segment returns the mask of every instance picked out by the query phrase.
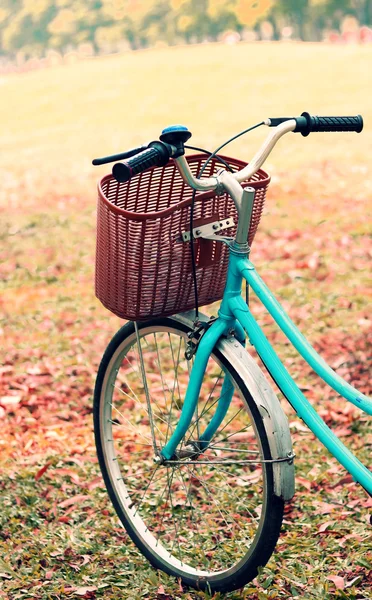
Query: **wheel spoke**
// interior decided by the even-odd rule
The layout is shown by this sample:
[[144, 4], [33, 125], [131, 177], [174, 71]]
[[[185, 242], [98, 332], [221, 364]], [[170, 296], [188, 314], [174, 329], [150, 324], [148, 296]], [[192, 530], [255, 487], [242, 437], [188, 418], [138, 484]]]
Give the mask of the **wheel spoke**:
[[[129, 523], [134, 540], [147, 549], [154, 561], [163, 563], [170, 573], [187, 573], [197, 581], [205, 581], [205, 573], [233, 572], [237, 562], [246, 559], [248, 564], [254, 554], [251, 547], [259, 542], [262, 519], [271, 506], [267, 500], [267, 471], [273, 467], [261, 461], [270, 460], [270, 456], [263, 453], [258, 431], [265, 433], [262, 424], [254, 422], [246, 399], [250, 395], [236, 384], [238, 365], [231, 365], [219, 350], [209, 359], [191, 424], [176, 450], [174, 461], [163, 461], [160, 452], [162, 445], [168, 441], [179, 421], [193, 361], [184, 357], [188, 331], [166, 324], [159, 326], [150, 324], [126, 325], [128, 332], [113, 355], [99, 395], [102, 435], [101, 442], [104, 459], [99, 462], [111, 481], [110, 495], [118, 500], [114, 504], [124, 524]], [[234, 392], [222, 423], [203, 452], [199, 454], [191, 445], [201, 440], [219, 402]], [[174, 319], [163, 319], [162, 323], [175, 323]]]

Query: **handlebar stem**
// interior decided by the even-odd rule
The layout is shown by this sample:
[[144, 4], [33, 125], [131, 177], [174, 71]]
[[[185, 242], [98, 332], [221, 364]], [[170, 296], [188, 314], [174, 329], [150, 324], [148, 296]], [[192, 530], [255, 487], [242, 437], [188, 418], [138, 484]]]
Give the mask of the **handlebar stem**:
[[228, 171], [222, 170], [218, 175], [218, 181], [222, 187], [223, 187], [233, 200], [237, 209], [237, 210], [240, 215], [243, 199], [243, 194], [244, 190], [240, 184], [236, 179], [234, 174]]

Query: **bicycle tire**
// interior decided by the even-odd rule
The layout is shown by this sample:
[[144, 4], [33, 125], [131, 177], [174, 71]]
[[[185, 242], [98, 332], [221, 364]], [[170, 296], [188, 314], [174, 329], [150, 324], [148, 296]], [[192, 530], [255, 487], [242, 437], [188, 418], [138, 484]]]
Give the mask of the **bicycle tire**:
[[[232, 463], [240, 467], [238, 485], [223, 477], [212, 459], [208, 466], [194, 465], [191, 470], [187, 464], [173, 468], [171, 482], [168, 469], [163, 477], [167, 479], [169, 507], [164, 508], [155, 475], [161, 467], [152, 462], [149, 436], [146, 444], [133, 439], [135, 421], [142, 436], [148, 417], [143, 384], [135, 371], [131, 373], [137, 340], [134, 323], [130, 321], [118, 331], [109, 344], [103, 356], [97, 375], [94, 396], [94, 431], [99, 464], [109, 496], [119, 518], [135, 545], [154, 567], [182, 580], [186, 586], [211, 592], [226, 592], [241, 588], [256, 576], [259, 568], [266, 564], [273, 552], [280, 533], [284, 507], [284, 501], [274, 494], [273, 469], [269, 462], [245, 465], [240, 461]], [[233, 395], [234, 412], [242, 404], [237, 414], [243, 423], [249, 423], [243, 433], [250, 442], [238, 442], [239, 431], [232, 429], [227, 455], [246, 452], [251, 457], [252, 449], [240, 449], [232, 444], [249, 445], [255, 440], [261, 460], [271, 460], [270, 448], [261, 416], [246, 385], [239, 375], [239, 365], [232, 365], [217, 347], [211, 357], [212, 370], [217, 365], [233, 384], [240, 397]], [[179, 340], [179, 349], [187, 340], [188, 327], [172, 316], [137, 324], [142, 347], [147, 342], [146, 350], [155, 370], [151, 375], [149, 370], [145, 375], [159, 382], [159, 375], [155, 367], [162, 369], [158, 344], [168, 335], [173, 355], [172, 335]], [[159, 433], [155, 432], [158, 438], [177, 421], [181, 407], [172, 414], [173, 397], [169, 410], [165, 393], [161, 415], [155, 423]], [[152, 476], [139, 502], [138, 486], [144, 482], [143, 474], [133, 475], [133, 462], [141, 451], [144, 457], [140, 465], [146, 471], [152, 463]], [[235, 523], [240, 515], [246, 529], [255, 518], [255, 532], [249, 547], [245, 538], [240, 539]], [[222, 501], [227, 503], [233, 496], [236, 501], [234, 519], [227, 511]], [[225, 455], [217, 437], [210, 453]], [[244, 505], [256, 498], [262, 504], [253, 509], [258, 517]], [[169, 515], [174, 518], [175, 531], [161, 532], [164, 523], [172, 524]], [[193, 422], [194, 429], [204, 422], [200, 409]], [[204, 407], [208, 413], [216, 402], [210, 396]], [[160, 410], [159, 400], [155, 404], [155, 391], [150, 399], [155, 412]], [[196, 567], [182, 561], [181, 545], [187, 560], [195, 560]], [[114, 404], [114, 396], [119, 389], [120, 412]], [[203, 524], [209, 518], [217, 526], [215, 531]], [[234, 562], [225, 568], [221, 565], [225, 555]], [[215, 489], [208, 504], [203, 496], [210, 489]], [[142, 391], [142, 403], [136, 392], [131, 389], [136, 384]], [[198, 475], [208, 468], [209, 472], [203, 483]], [[155, 338], [156, 350], [149, 351], [151, 336]], [[165, 364], [173, 363], [168, 352], [167, 356], [162, 348]], [[119, 424], [130, 431], [131, 435], [119, 433]], [[231, 531], [236, 535], [236, 548], [232, 548]], [[216, 566], [199, 567], [203, 559]], [[121, 443], [126, 452], [121, 468]], [[258, 476], [262, 477], [262, 493], [256, 481]], [[229, 493], [224, 495], [222, 483], [229, 486]], [[182, 531], [180, 518], [189, 521]], [[178, 504], [174, 507], [171, 498], [174, 492]], [[229, 425], [233, 428], [238, 420], [236, 415]], [[181, 361], [180, 357], [176, 371], [177, 382]], [[165, 545], [171, 542], [173, 536], [173, 544], [170, 552]], [[174, 480], [177, 469], [184, 474]], [[115, 385], [118, 377], [124, 389]], [[126, 374], [119, 371], [124, 362]], [[222, 535], [226, 548], [220, 548]], [[113, 448], [115, 435], [118, 449]], [[235, 477], [232, 467], [228, 473]], [[149, 499], [143, 501], [147, 490]], [[195, 538], [198, 534], [200, 538], [196, 545]], [[168, 414], [168, 423], [162, 418]], [[157, 366], [153, 354], [159, 359]], [[138, 445], [148, 448], [138, 450]], [[140, 511], [148, 521], [143, 521]], [[141, 407], [133, 411], [135, 404]], [[200, 502], [197, 508], [192, 503]], [[182, 535], [177, 531], [176, 522]]]

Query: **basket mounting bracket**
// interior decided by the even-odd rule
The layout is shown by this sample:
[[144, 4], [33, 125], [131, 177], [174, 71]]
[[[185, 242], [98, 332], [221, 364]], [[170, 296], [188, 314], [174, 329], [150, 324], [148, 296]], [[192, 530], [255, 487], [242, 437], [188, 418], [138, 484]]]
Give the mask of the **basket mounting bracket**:
[[[212, 239], [223, 241], [219, 236], [215, 236], [214, 234], [226, 229], [233, 227], [235, 223], [233, 217], [228, 217], [223, 220], [219, 220], [203, 225], [198, 226], [193, 229], [193, 239], [201, 238]], [[182, 232], [182, 241], [186, 242], [190, 241], [190, 230]]]

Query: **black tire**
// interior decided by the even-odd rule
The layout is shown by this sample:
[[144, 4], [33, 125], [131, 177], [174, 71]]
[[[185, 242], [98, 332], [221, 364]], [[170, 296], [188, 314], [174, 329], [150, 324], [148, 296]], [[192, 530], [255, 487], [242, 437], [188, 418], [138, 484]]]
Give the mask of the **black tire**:
[[[283, 517], [284, 504], [283, 500], [274, 494], [273, 475], [272, 464], [266, 462], [255, 468], [262, 471], [264, 498], [260, 516], [255, 535], [251, 544], [242, 558], [238, 559], [236, 563], [226, 569], [208, 572], [204, 575], [200, 576], [198, 569], [194, 573], [191, 567], [181, 562], [175, 557], [171, 560], [158, 548], [163, 548], [163, 542], [159, 543], [159, 536], [155, 545], [147, 541], [147, 535], [154, 537], [148, 529], [139, 529], [136, 524], [137, 516], [144, 498], [142, 498], [133, 514], [133, 505], [123, 506], [122, 485], [116, 482], [118, 473], [122, 474], [118, 465], [117, 455], [111, 451], [110, 439], [106, 439], [105, 426], [103, 421], [107, 420], [105, 411], [110, 410], [107, 405], [113, 406], [113, 400], [107, 401], [106, 394], [110, 394], [109, 387], [114, 388], [114, 384], [109, 384], [113, 377], [116, 370], [114, 362], [115, 356], [121, 356], [121, 349], [130, 348], [134, 346], [133, 340], [135, 335], [135, 328], [133, 323], [129, 322], [118, 331], [109, 344], [103, 356], [98, 372], [94, 395], [94, 429], [97, 453], [101, 470], [108, 493], [119, 518], [133, 541], [138, 548], [154, 567], [182, 580], [183, 584], [197, 589], [206, 590], [210, 592], [226, 592], [242, 588], [258, 574], [258, 568], [266, 564], [273, 552], [279, 535]], [[259, 441], [260, 453], [263, 460], [272, 460], [269, 444], [261, 416], [246, 385], [239, 375], [239, 365], [231, 365], [217, 348], [213, 353], [213, 357], [223, 369], [224, 373], [229, 373], [229, 378], [234, 384], [245, 404], [254, 429], [255, 436]], [[147, 331], [152, 330], [156, 343], [156, 332], [161, 333], [163, 329], [170, 330], [172, 335], [178, 335], [180, 343], [189, 329], [175, 318], [163, 318], [138, 324], [139, 335], [146, 339]], [[178, 524], [178, 516], [176, 517], [176, 507], [173, 506], [171, 497], [174, 474], [180, 472], [180, 478], [184, 479], [181, 473], [181, 467], [172, 471], [172, 480], [169, 484], [168, 466], [166, 474], [168, 489], [168, 494], [171, 504], [170, 509], [166, 504], [167, 510], [171, 512], [174, 522]], [[194, 519], [194, 508], [187, 493], [187, 488], [185, 484], [186, 500], [182, 514], [186, 511], [188, 500], [191, 516], [183, 518], [189, 521]], [[188, 477], [189, 491], [190, 495], [192, 477], [196, 478], [195, 474], [197, 467], [192, 467], [193, 472], [186, 465], [187, 473], [184, 469], [182, 473]], [[216, 528], [216, 535], [220, 536], [226, 525], [229, 530], [230, 523], [225, 516], [222, 522], [223, 528]], [[233, 495], [237, 497], [241, 494], [240, 487], [236, 484]], [[195, 533], [190, 534], [195, 545], [194, 537], [199, 534], [195, 528]], [[179, 546], [179, 535], [176, 528], [175, 538]], [[238, 437], [238, 433], [230, 434], [233, 440]], [[244, 490], [248, 502], [248, 490], [247, 486]], [[112, 424], [117, 425], [116, 420], [111, 416]], [[129, 490], [124, 486], [125, 492], [129, 498]], [[204, 487], [198, 494], [205, 494]], [[202, 500], [200, 500], [201, 506], [198, 510], [202, 510]], [[134, 476], [129, 474], [126, 480]], [[123, 470], [127, 469], [128, 465], [124, 465]], [[149, 458], [145, 457], [144, 465]], [[220, 486], [217, 491], [221, 495]], [[161, 500], [158, 504], [160, 512]], [[171, 407], [168, 415], [170, 420]], [[242, 450], [235, 450], [235, 452], [242, 452]], [[214, 509], [215, 516], [218, 509]], [[241, 534], [238, 529], [236, 535]], [[172, 553], [175, 542], [173, 540]], [[220, 515], [224, 516], [219, 508]], [[122, 437], [117, 442], [121, 443]], [[222, 437], [222, 443], [226, 443]], [[224, 506], [218, 502], [218, 506]], [[153, 509], [153, 515], [157, 510]], [[200, 415], [198, 421], [202, 420]], [[240, 443], [232, 441], [233, 444]], [[122, 425], [126, 425], [124, 420]], [[115, 430], [111, 424], [111, 429]], [[170, 552], [166, 548], [166, 553]], [[204, 467], [200, 467], [202, 471]], [[247, 512], [251, 511], [247, 508]]]

